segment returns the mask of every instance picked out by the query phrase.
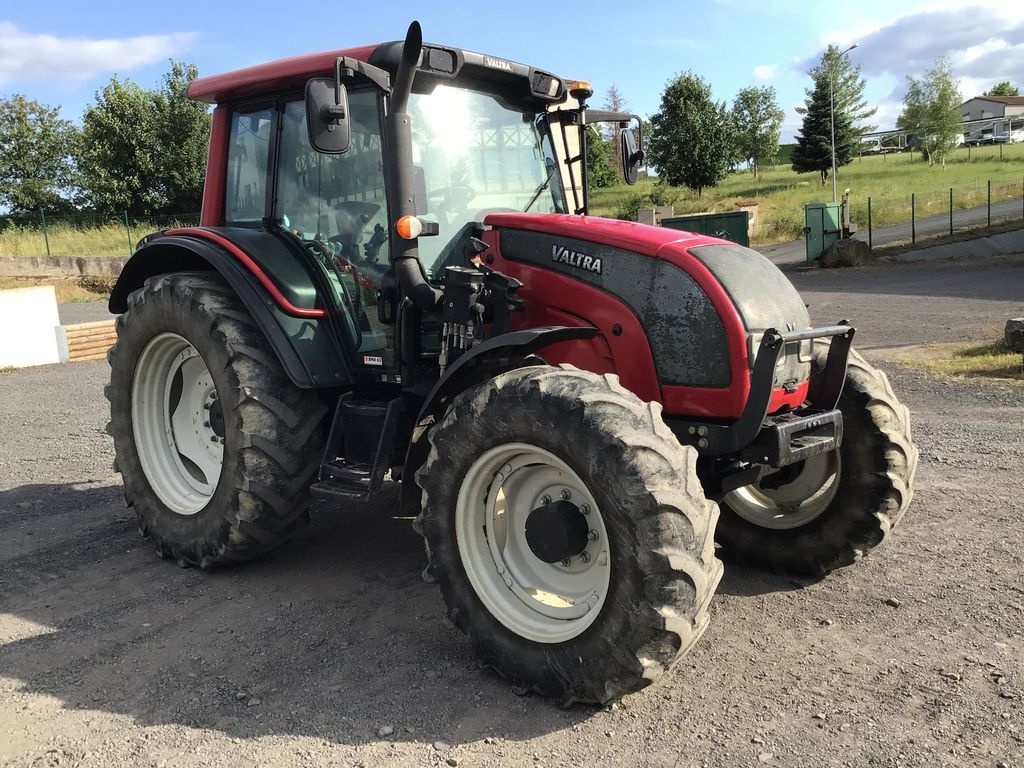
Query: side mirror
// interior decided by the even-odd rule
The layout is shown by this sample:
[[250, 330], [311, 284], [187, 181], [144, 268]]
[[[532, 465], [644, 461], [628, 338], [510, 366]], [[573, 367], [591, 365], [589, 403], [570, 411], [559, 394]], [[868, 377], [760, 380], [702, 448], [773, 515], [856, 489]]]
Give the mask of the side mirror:
[[311, 146], [319, 152], [329, 154], [341, 154], [348, 151], [351, 139], [347, 90], [340, 80], [328, 78], [313, 78], [306, 83], [305, 98], [308, 136]]
[[632, 185], [637, 181], [639, 165], [643, 162], [644, 154], [642, 150], [637, 149], [637, 143], [632, 128], [623, 128], [620, 135], [620, 152], [622, 164], [623, 177], [627, 184]]

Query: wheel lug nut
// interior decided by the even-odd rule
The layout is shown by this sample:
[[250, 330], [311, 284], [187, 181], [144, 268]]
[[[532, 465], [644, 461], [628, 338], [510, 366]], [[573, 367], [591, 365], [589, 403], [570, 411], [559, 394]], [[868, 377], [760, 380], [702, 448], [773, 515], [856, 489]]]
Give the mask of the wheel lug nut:
[[589, 562], [591, 558], [588, 552], [584, 551], [579, 553], [578, 557], [581, 562], [585, 563]]
[[208, 428], [211, 426], [209, 421], [205, 421], [207, 422], [204, 422], [203, 426]]
[[591, 510], [588, 504], [582, 504], [579, 508], [580, 512], [584, 515], [589, 515]]
[[218, 437], [214, 435], [215, 436], [211, 436], [210, 440], [215, 443], [218, 442]]
[[571, 497], [571, 492], [567, 489], [562, 489], [561, 494], [560, 493], [562, 501], [563, 500], [569, 500]]
[[546, 505], [550, 504], [552, 500], [549, 494], [544, 494], [541, 498], [542, 505]]
[[564, 567], [570, 567], [571, 563], [571, 558], [566, 558], [561, 561], [561, 565]]
[[599, 534], [596, 530], [592, 529], [588, 531], [588, 539], [591, 541], [595, 541], [599, 538]]

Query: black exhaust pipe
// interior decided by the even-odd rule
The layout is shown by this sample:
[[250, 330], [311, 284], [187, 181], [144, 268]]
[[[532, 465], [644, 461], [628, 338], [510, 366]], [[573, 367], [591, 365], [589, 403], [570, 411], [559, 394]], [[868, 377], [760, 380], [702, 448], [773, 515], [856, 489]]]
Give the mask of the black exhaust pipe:
[[[386, 127], [391, 158], [388, 165], [391, 206], [396, 221], [406, 215], [416, 215], [415, 190], [410, 119], [406, 111], [422, 49], [422, 31], [418, 21], [413, 21], [409, 27], [403, 46], [401, 59], [390, 98]], [[392, 232], [390, 253], [395, 266], [396, 277], [404, 294], [420, 309], [434, 312], [440, 300], [441, 292], [429, 285], [418, 252], [418, 239], [407, 240]]]

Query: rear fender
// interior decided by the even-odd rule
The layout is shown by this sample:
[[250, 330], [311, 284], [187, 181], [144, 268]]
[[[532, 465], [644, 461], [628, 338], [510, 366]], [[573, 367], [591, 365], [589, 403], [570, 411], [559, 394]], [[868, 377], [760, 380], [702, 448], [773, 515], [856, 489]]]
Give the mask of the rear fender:
[[[280, 291], [273, 295], [274, 286], [251, 258], [247, 263], [216, 242], [185, 234], [149, 238], [125, 264], [112, 291], [108, 306], [113, 315], [127, 311], [129, 293], [143, 286], [148, 278], [156, 275], [188, 271], [214, 271], [220, 274], [239, 298], [267, 339], [291, 381], [299, 388], [306, 389], [342, 386], [351, 383], [352, 375], [340, 345], [322, 309], [313, 310], [296, 307], [283, 298]], [[309, 289], [316, 292], [311, 280]]]
[[544, 362], [533, 354], [545, 347], [562, 342], [591, 340], [598, 334], [597, 329], [592, 327], [563, 327], [551, 326], [516, 331], [496, 336], [479, 344], [458, 358], [434, 385], [420, 409], [410, 441], [404, 465], [400, 509], [410, 516], [415, 515], [420, 505], [419, 489], [414, 480], [415, 473], [425, 460], [429, 451], [428, 435], [430, 428], [441, 417], [453, 398], [467, 389], [503, 372]]

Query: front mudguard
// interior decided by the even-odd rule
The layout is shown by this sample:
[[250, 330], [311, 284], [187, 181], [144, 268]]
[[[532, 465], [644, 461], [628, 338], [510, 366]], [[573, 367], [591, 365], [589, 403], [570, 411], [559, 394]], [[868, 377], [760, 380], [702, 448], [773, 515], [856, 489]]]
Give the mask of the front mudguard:
[[415, 473], [425, 460], [429, 451], [428, 434], [431, 426], [441, 417], [453, 398], [465, 390], [501, 373], [543, 361], [534, 356], [536, 352], [552, 344], [572, 340], [588, 340], [597, 336], [598, 330], [592, 327], [566, 327], [552, 326], [515, 331], [490, 338], [463, 354], [451, 365], [434, 385], [426, 397], [419, 411], [406, 455], [403, 471], [402, 491], [399, 505], [403, 515], [411, 516], [417, 513], [420, 505], [420, 491], [414, 480]]

